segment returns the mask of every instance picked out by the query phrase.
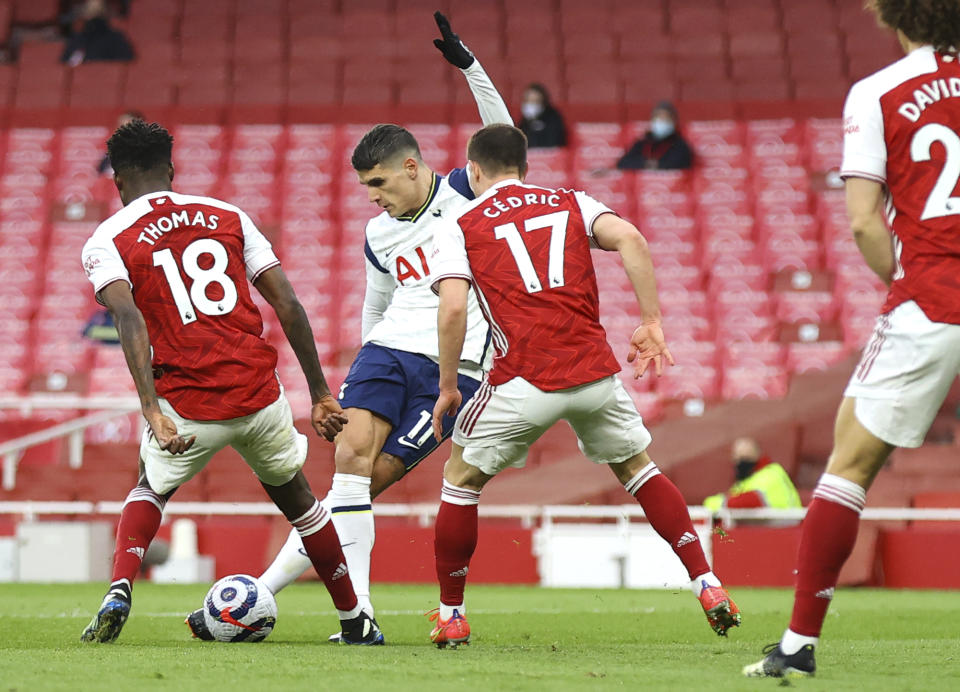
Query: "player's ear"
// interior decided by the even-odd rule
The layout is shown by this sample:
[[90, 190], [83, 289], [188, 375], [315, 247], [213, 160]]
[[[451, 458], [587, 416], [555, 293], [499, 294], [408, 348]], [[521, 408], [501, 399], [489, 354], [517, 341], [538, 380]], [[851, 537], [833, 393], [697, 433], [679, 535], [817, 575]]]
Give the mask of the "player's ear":
[[120, 175], [116, 172], [114, 172], [113, 177], [114, 182], [118, 192], [122, 192], [123, 188], [123, 181]]
[[407, 157], [403, 163], [403, 168], [407, 175], [411, 180], [415, 179], [417, 176], [419, 165], [415, 157]]
[[519, 181], [523, 182], [528, 172], [528, 165], [525, 161], [518, 169], [519, 175]]
[[175, 169], [173, 164], [172, 161], [169, 165], [168, 172], [168, 176], [171, 182], [173, 181], [175, 173]]

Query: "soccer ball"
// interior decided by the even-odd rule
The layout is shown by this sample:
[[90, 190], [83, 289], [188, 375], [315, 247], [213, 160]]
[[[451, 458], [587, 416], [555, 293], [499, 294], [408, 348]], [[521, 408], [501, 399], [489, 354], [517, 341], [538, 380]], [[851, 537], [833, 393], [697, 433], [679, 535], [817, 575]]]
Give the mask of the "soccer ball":
[[274, 596], [264, 583], [254, 576], [238, 574], [222, 578], [213, 585], [205, 597], [203, 611], [204, 620], [210, 632], [217, 641], [228, 642], [254, 642], [264, 640], [274, 628], [277, 614], [277, 606]]

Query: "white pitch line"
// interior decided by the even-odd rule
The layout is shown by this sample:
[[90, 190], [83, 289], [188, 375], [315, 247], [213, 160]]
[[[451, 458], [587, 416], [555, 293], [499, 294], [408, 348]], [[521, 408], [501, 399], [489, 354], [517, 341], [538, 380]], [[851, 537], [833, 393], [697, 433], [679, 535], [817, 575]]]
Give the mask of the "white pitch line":
[[[593, 609], [579, 610], [557, 609], [524, 609], [521, 614], [548, 615], [603, 614], [607, 613], [640, 614], [652, 614], [656, 612], [655, 608], [649, 607], [638, 609]], [[22, 613], [13, 614], [5, 613], [0, 613], [0, 618], [59, 619], [88, 618], [92, 616], [92, 611], [75, 611], [71, 613], [36, 613], [32, 614]], [[377, 614], [381, 616], [403, 616], [426, 615], [428, 611], [416, 610], [378, 610]], [[185, 618], [188, 613], [182, 612], [154, 612], [140, 613], [135, 610], [130, 614], [136, 617], [171, 617]], [[514, 609], [508, 610], [500, 609], [470, 609], [468, 615], [510, 615], [519, 613]], [[293, 616], [324, 617], [334, 615], [336, 611], [296, 611], [289, 614]], [[286, 613], [281, 609], [281, 615]]]

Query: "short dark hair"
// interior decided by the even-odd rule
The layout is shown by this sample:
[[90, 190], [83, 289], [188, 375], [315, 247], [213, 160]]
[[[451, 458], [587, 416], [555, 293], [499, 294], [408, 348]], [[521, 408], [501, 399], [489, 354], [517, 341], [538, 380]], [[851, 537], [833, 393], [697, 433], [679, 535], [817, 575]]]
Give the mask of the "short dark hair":
[[523, 132], [514, 126], [505, 124], [491, 124], [475, 132], [469, 140], [467, 151], [468, 160], [476, 162], [487, 175], [494, 175], [517, 169], [523, 176], [527, 168], [527, 139]]
[[551, 97], [548, 90], [544, 84], [537, 82], [533, 82], [527, 85], [526, 90], [533, 91], [539, 94], [543, 101], [544, 105], [552, 105]]
[[421, 155], [418, 143], [412, 134], [403, 127], [393, 124], [378, 124], [364, 135], [354, 149], [351, 160], [353, 168], [358, 171], [365, 171], [373, 169], [376, 165], [385, 163], [401, 154], [411, 154], [420, 159]]
[[134, 171], [148, 172], [167, 167], [171, 164], [173, 138], [167, 130], [157, 123], [147, 123], [141, 119], [134, 119], [116, 129], [107, 142], [107, 150], [111, 165], [116, 172], [123, 173]]
[[912, 42], [932, 45], [937, 51], [944, 52], [960, 47], [960, 4], [955, 0], [867, 0], [866, 6], [873, 11], [881, 22], [890, 28], [902, 31]]

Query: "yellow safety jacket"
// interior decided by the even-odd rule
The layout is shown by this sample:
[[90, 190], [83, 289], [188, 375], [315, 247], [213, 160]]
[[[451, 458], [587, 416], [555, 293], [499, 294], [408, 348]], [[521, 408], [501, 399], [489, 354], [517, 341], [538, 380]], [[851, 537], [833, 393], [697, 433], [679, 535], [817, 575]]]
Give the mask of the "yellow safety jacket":
[[766, 463], [747, 478], [734, 484], [726, 494], [721, 493], [706, 498], [703, 503], [706, 508], [715, 511], [723, 507], [727, 498], [751, 492], [755, 492], [760, 495], [763, 501], [763, 506], [769, 508], [798, 508], [802, 507], [798, 492], [788, 474], [781, 465], [774, 463]]

